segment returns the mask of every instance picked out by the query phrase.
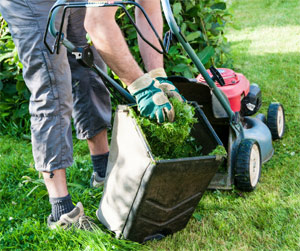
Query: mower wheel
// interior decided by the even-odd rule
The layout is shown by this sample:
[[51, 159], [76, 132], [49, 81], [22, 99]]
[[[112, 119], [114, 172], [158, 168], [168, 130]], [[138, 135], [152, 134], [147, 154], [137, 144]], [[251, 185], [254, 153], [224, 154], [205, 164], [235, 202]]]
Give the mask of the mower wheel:
[[258, 144], [255, 140], [251, 139], [243, 139], [240, 144], [238, 150], [235, 163], [235, 184], [238, 189], [244, 191], [253, 191], [257, 185], [261, 174], [261, 165], [262, 165], [260, 148]]
[[269, 128], [271, 132], [273, 140], [280, 139], [283, 137], [285, 130], [285, 115], [283, 106], [279, 103], [271, 103], [269, 106], [268, 110], [267, 119], [267, 125]]

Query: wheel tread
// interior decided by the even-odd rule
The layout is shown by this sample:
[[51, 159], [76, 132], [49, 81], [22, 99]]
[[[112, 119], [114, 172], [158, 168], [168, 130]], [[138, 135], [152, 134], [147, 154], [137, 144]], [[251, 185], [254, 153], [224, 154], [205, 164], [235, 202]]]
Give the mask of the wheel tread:
[[[284, 130], [282, 135], [280, 135], [278, 133], [277, 123], [278, 111], [279, 107], [281, 106], [282, 110], [283, 109], [282, 105], [278, 103], [273, 103], [269, 106], [267, 116], [267, 126], [268, 126], [272, 136], [273, 141], [274, 140], [279, 139], [283, 136], [284, 132]], [[283, 118], [284, 116], [284, 109], [283, 111]]]
[[[235, 181], [237, 188], [243, 191], [252, 191], [256, 188], [251, 186], [250, 177], [249, 168], [250, 160], [252, 145], [256, 143], [256, 141], [251, 139], [243, 139], [239, 146], [238, 153], [236, 158], [235, 173]], [[259, 170], [259, 174], [258, 181], [259, 179], [261, 170]], [[246, 156], [247, 158], [244, 157]], [[260, 166], [261, 168], [261, 163]]]

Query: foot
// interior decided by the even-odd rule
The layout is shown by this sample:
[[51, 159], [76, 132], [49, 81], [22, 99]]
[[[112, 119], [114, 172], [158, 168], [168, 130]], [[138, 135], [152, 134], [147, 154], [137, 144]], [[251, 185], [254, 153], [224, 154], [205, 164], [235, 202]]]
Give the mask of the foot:
[[91, 187], [96, 188], [103, 186], [105, 181], [105, 177], [101, 177], [97, 172], [93, 172], [92, 177], [91, 175], [90, 185]]
[[72, 226], [76, 228], [90, 231], [95, 229], [97, 227], [96, 226], [88, 217], [84, 215], [84, 210], [83, 206], [81, 202], [78, 202], [76, 206], [71, 212], [61, 215], [59, 220], [54, 222], [52, 214], [50, 214], [47, 221], [48, 223], [48, 227], [51, 229], [55, 229], [59, 228], [66, 229], [70, 229]]

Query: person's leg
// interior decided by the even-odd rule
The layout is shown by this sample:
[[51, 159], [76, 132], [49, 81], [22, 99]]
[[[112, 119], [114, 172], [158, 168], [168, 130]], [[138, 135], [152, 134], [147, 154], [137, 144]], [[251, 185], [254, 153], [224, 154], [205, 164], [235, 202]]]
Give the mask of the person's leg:
[[[108, 148], [107, 129], [111, 127], [110, 121], [111, 119], [111, 105], [109, 92], [99, 76], [90, 68], [82, 67], [73, 56], [69, 54], [69, 62], [71, 67], [73, 90], [73, 100], [74, 104], [73, 115], [77, 136], [80, 139], [87, 139], [94, 170], [102, 178], [100, 183], [103, 183], [106, 171], [109, 147]], [[86, 36], [86, 32], [83, 25], [83, 21], [85, 16], [85, 9], [75, 9], [71, 11], [69, 19], [68, 32], [67, 36], [70, 41], [77, 46], [83, 47], [87, 45]], [[102, 59], [94, 47], [91, 47], [94, 55], [94, 63], [98, 65], [103, 71], [106, 71], [106, 67]], [[94, 172], [93, 174], [92, 180], [94, 176]]]
[[[59, 55], [55, 54], [51, 55], [44, 46], [43, 39], [48, 13], [55, 1], [15, 0], [1, 0], [0, 6], [0, 10], [8, 24], [21, 61], [23, 65], [23, 75], [25, 82], [31, 93], [29, 108], [31, 116], [31, 128], [32, 146], [36, 169], [43, 173], [46, 185], [52, 206], [52, 212], [57, 212], [56, 217], [53, 221], [55, 221], [63, 214], [74, 208], [67, 189], [65, 174], [65, 169], [72, 164], [73, 160], [72, 155], [71, 114], [72, 110], [71, 77], [69, 66], [66, 56], [66, 50], [62, 47]], [[78, 213], [83, 214], [83, 209]], [[77, 213], [77, 218], [81, 216]], [[52, 40], [49, 35], [48, 39]]]
[[23, 65], [23, 76], [26, 84], [31, 93], [29, 104], [29, 110], [31, 117], [31, 131], [33, 150], [36, 170], [43, 172], [50, 172], [54, 170], [66, 168], [72, 164], [72, 147], [71, 126], [72, 100], [71, 77], [70, 68], [66, 56], [66, 50], [62, 47], [59, 55], [55, 54], [50, 54], [44, 45], [43, 38], [49, 9], [55, 1], [43, 1], [42, 4], [34, 4], [38, 1], [22, 0], [3, 0], [1, 3], [1, 11], [9, 26], [14, 42], [19, 54], [19, 58]]
[[[163, 63], [163, 54], [161, 54], [156, 51], [146, 43], [142, 40], [140, 36], [138, 36], [138, 42], [142, 58], [145, 65], [146, 70], [149, 72], [155, 69], [159, 68], [163, 68], [164, 64]], [[135, 0], [142, 6], [149, 17], [155, 29], [158, 33], [158, 34], [162, 39], [163, 27], [163, 21], [161, 8], [160, 4], [160, 0], [153, 0], [149, 1], [141, 0]], [[142, 12], [139, 8], [136, 8], [135, 14], [136, 18], [137, 26], [140, 30], [144, 37], [152, 44], [158, 48], [162, 48], [158, 40]]]
[[62, 215], [66, 214], [72, 211], [75, 207], [72, 202], [71, 196], [70, 196], [67, 188], [66, 175], [66, 170], [64, 169], [57, 169], [56, 171], [55, 169], [52, 173], [44, 172], [42, 173], [48, 192], [49, 196], [49, 200], [52, 206], [52, 211], [50, 216], [54, 222], [58, 221]]
[[90, 35], [95, 46], [102, 57], [107, 64], [120, 78], [127, 86], [145, 74], [143, 72], [134, 59], [130, 52], [126, 42], [118, 25], [115, 20], [115, 15], [117, 8], [113, 7], [103, 7], [101, 8], [87, 8], [87, 14], [85, 20], [85, 27], [87, 31]]
[[53, 171], [53, 177], [51, 176], [52, 174], [47, 172], [43, 172], [43, 176], [49, 195], [50, 198], [58, 198], [67, 196], [68, 194], [66, 179], [66, 170], [64, 169], [58, 169]]
[[89, 139], [87, 139], [88, 144], [91, 155], [101, 155], [106, 153], [109, 152], [108, 142], [107, 135], [107, 129], [104, 129], [93, 137]]

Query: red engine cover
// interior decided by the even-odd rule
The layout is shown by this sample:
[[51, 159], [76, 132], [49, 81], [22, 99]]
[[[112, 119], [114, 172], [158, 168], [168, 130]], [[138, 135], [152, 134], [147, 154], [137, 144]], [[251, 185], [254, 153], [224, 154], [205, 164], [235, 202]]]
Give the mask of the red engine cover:
[[[249, 93], [250, 85], [249, 81], [248, 81], [244, 75], [239, 73], [235, 73], [233, 70], [225, 68], [219, 68], [217, 69], [222, 76], [225, 82], [225, 86], [220, 86], [219, 83], [215, 82], [217, 87], [221, 89], [227, 97], [230, 103], [231, 109], [235, 112], [239, 112], [241, 108], [241, 99]], [[201, 74], [200, 73], [197, 77], [197, 81], [202, 83], [206, 83], [206, 82]], [[212, 78], [212, 76], [210, 70], [207, 70], [207, 71]]]

